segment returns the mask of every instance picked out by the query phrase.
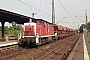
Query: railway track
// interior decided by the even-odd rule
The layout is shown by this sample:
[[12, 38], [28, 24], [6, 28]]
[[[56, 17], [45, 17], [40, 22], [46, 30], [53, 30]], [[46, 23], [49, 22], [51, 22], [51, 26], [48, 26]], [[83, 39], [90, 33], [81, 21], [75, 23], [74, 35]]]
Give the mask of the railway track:
[[[18, 36], [7, 36], [8, 38], [8, 40], [18, 40]], [[2, 41], [2, 37], [0, 35], [0, 41]], [[3, 38], [6, 39], [6, 36]]]
[[66, 60], [70, 53], [73, 48], [77, 42], [80, 36], [78, 36], [78, 38], [70, 45], [68, 49], [64, 51], [65, 52], [61, 55], [62, 56], [57, 59], [59, 60]]
[[12, 45], [0, 47], [0, 51], [5, 51], [10, 50], [14, 50], [18, 48], [18, 45], [16, 44], [14, 45]]
[[[50, 60], [66, 60], [66, 58], [67, 58], [70, 52], [74, 46], [77, 41], [79, 37], [74, 42], [71, 42], [72, 41], [72, 39], [70, 39], [71, 41], [67, 41], [60, 46], [57, 47], [58, 47], [52, 50], [43, 56], [36, 60], [47, 60], [50, 59]], [[61, 51], [62, 51], [62, 54]], [[69, 46], [70, 45], [70, 46]], [[68, 47], [67, 46], [68, 46]], [[67, 48], [67, 49], [66, 49]], [[63, 50], [63, 51], [62, 51]]]
[[27, 51], [33, 50], [35, 49], [31, 49], [21, 48], [18, 47], [17, 49], [8, 50], [0, 52], [0, 60], [7, 60], [11, 58], [13, 58], [18, 55], [22, 55], [24, 51], [24, 54], [26, 52], [27, 54]]
[[[53, 59], [54, 58], [54, 60], [61, 59], [59, 60], [63, 59], [62, 60], [66, 59], [66, 58], [69, 54], [75, 44], [77, 40], [78, 39], [74, 39], [78, 37], [79, 39], [79, 37], [80, 36], [76, 35], [74, 36], [73, 36], [59, 40], [45, 45], [37, 47], [37, 48], [26, 49], [22, 49], [21, 47], [21, 49], [13, 50], [10, 51], [5, 53], [5, 51], [1, 57], [0, 55], [0, 60], [49, 60], [51, 57]], [[56, 55], [57, 57], [52, 57]], [[65, 48], [66, 47], [68, 48]]]

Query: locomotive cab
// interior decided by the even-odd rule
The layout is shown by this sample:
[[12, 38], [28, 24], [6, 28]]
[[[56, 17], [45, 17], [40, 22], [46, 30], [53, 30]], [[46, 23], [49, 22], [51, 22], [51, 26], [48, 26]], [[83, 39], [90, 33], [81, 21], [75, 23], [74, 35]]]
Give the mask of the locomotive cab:
[[32, 23], [24, 23], [24, 36], [22, 37], [29, 36], [27, 37], [32, 36], [36, 36], [36, 23], [30, 22]]

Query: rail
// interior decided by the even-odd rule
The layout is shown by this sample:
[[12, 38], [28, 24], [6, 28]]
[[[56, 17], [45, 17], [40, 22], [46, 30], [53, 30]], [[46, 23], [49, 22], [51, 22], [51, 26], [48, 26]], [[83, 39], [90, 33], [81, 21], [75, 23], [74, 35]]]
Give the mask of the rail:
[[61, 56], [58, 60], [66, 60], [73, 48], [77, 42], [79, 38], [77, 38], [71, 45], [69, 48], [69, 49], [66, 50]]
[[[78, 39], [76, 39], [70, 46], [70, 48], [65, 51], [61, 56], [59, 59], [60, 60], [65, 60], [69, 55], [69, 54], [75, 45]], [[37, 59], [38, 60], [42, 60], [52, 54], [54, 53], [52, 52], [54, 52], [64, 47], [64, 46], [68, 41], [64, 43], [60, 46], [56, 48], [55, 49], [50, 51], [43, 56]]]

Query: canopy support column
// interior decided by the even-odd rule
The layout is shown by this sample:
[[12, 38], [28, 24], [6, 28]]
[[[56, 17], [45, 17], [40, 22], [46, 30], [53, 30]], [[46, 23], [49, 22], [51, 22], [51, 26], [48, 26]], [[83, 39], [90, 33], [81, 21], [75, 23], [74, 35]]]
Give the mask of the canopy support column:
[[2, 24], [2, 41], [4, 41], [4, 23], [6, 22], [1, 22]]

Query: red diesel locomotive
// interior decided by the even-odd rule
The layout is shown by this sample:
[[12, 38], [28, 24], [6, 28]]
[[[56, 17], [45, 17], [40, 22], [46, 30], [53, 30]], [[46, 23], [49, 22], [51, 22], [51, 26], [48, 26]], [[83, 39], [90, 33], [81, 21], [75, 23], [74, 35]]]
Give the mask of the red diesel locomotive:
[[39, 45], [44, 44], [48, 42], [50, 42], [61, 39], [62, 38], [70, 36], [75, 34], [75, 30], [62, 26], [50, 23], [44, 20], [40, 19], [32, 19], [32, 22], [24, 23], [24, 29], [23, 27], [24, 31], [24, 37], [23, 35], [21, 39], [19, 39], [19, 45], [29, 45], [27, 46], [34, 45]]

